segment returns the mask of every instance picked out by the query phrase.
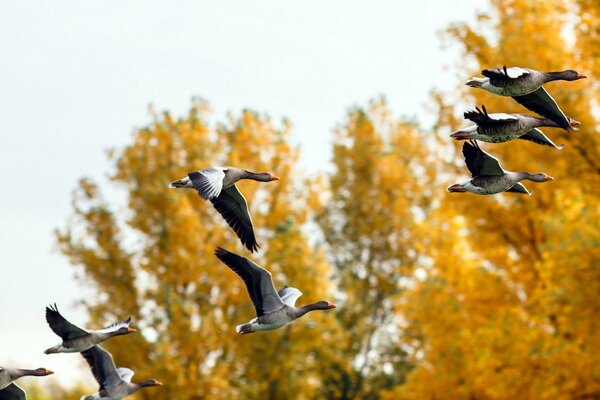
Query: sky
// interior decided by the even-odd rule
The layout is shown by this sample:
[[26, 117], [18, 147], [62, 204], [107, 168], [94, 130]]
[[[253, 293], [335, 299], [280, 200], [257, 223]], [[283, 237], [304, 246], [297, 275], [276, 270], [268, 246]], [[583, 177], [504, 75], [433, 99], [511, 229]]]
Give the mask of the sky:
[[450, 67], [460, 62], [458, 47], [442, 50], [438, 32], [452, 22], [473, 20], [476, 11], [482, 11], [482, 1], [472, 0], [403, 2], [392, 0], [372, 2], [348, 0], [310, 1], [267, 0], [258, 2], [238, 1], [129, 1], [105, 0], [98, 2], [54, 0], [1, 2], [0, 16], [0, 182], [4, 188], [0, 197], [0, 264], [3, 286], [0, 296], [0, 344], [0, 365], [26, 368], [43, 366], [57, 372], [49, 378], [67, 384], [80, 379], [94, 387], [94, 381], [78, 354], [43, 355], [43, 350], [59, 342], [44, 321], [44, 306], [56, 302], [64, 316], [85, 328], [86, 314], [77, 304], [89, 291], [75, 280], [75, 268], [57, 251], [53, 231], [64, 226], [70, 214], [72, 190], [83, 175], [105, 182], [110, 166], [105, 150], [128, 145], [135, 129], [150, 124], [149, 105], [158, 111], [167, 110], [177, 116], [185, 114], [195, 96], [210, 102], [213, 123], [224, 120], [227, 112], [239, 113], [244, 107], [268, 114], [277, 122], [286, 117], [294, 124], [293, 140], [302, 146], [302, 164], [309, 172], [328, 169], [332, 128], [342, 121], [348, 107], [367, 104], [370, 99], [384, 94], [395, 116], [417, 117], [426, 124], [434, 121], [428, 105], [431, 88], [451, 89], [460, 78]]

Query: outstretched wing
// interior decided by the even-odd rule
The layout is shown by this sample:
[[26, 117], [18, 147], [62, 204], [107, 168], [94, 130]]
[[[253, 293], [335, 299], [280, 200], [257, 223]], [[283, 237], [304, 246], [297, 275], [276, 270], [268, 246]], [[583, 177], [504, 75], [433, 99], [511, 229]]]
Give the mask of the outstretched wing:
[[515, 96], [512, 98], [528, 109], [537, 113], [545, 117], [558, 124], [562, 128], [566, 130], [571, 130], [572, 128], [568, 119], [552, 97], [548, 93], [543, 87], [541, 87], [534, 92], [521, 96]]
[[490, 84], [497, 86], [502, 86], [510, 82], [514, 82], [516, 80], [520, 78], [525, 77], [531, 73], [523, 68], [515, 67], [511, 67], [507, 69], [505, 65], [502, 69], [486, 69], [482, 71], [482, 75], [490, 79]]
[[292, 307], [295, 307], [295, 304], [297, 300], [301, 295], [302, 297], [302, 292], [296, 288], [285, 286], [278, 292], [279, 296], [284, 303]]
[[251, 218], [245, 197], [239, 191], [235, 185], [222, 190], [218, 197], [211, 200], [216, 210], [221, 214], [228, 224], [234, 231], [245, 247], [252, 252], [256, 251], [259, 247], [256, 241]]
[[482, 109], [477, 108], [474, 110], [468, 111], [464, 113], [464, 118], [470, 120], [475, 123], [479, 125], [503, 125], [511, 123], [517, 121], [517, 117], [509, 114], [501, 113], [496, 113], [488, 114], [485, 106], [482, 106]]
[[209, 200], [219, 196], [221, 192], [225, 175], [226, 167], [212, 167], [200, 171], [188, 173], [188, 175], [194, 187], [202, 198]]
[[548, 138], [540, 129], [534, 128], [534, 129], [519, 137], [519, 139], [527, 140], [535, 143], [556, 148], [556, 149], [561, 150], [566, 146], [562, 145], [557, 145]]
[[26, 393], [18, 386], [14, 383], [11, 383], [10, 385], [0, 391], [0, 400], [26, 400]]
[[533, 194], [525, 188], [525, 186], [520, 183], [518, 183], [505, 191], [508, 192], [512, 192], [524, 194], [529, 195]]
[[217, 257], [243, 280], [256, 310], [257, 318], [263, 315], [277, 310], [284, 306], [284, 303], [275, 290], [270, 272], [251, 261], [245, 258], [218, 247], [214, 252]]
[[467, 167], [471, 173], [473, 177], [477, 176], [494, 175], [503, 175], [504, 173], [503, 169], [501, 168], [498, 160], [481, 150], [476, 142], [465, 142], [463, 146], [463, 153]]
[[95, 345], [89, 349], [82, 352], [81, 353], [89, 365], [96, 380], [100, 386], [100, 390], [119, 384], [121, 382], [121, 378], [114, 363], [113, 359], [110, 353], [99, 346]]
[[61, 337], [63, 341], [69, 340], [83, 336], [88, 334], [87, 331], [71, 323], [64, 318], [59, 312], [57, 308], [56, 304], [46, 307], [46, 320], [50, 327], [57, 335]]
[[107, 333], [113, 332], [118, 330], [121, 328], [125, 327], [129, 327], [132, 317], [130, 316], [125, 320], [115, 323], [112, 324], [96, 331], [96, 332]]

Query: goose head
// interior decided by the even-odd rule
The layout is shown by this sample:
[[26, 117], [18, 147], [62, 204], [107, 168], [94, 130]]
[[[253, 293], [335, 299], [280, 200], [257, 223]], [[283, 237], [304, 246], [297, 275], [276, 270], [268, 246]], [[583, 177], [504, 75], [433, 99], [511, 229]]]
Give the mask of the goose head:
[[541, 172], [533, 174], [529, 173], [527, 173], [526, 179], [536, 182], [545, 182], [554, 180], [554, 178], [542, 172]]
[[587, 78], [587, 76], [579, 73], [575, 70], [570, 69], [572, 70], [566, 70], [559, 73], [560, 77], [561, 80], [570, 81], [578, 80]]

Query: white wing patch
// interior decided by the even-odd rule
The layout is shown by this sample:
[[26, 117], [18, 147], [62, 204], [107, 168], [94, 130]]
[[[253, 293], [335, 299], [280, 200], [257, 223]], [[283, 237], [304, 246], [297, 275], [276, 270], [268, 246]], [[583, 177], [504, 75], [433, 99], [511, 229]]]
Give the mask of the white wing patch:
[[212, 167], [200, 171], [196, 174], [190, 177], [195, 188], [204, 199], [209, 200], [219, 196], [223, 187], [223, 180], [225, 177], [225, 172], [229, 168], [223, 167]]
[[517, 67], [511, 67], [506, 70], [509, 77], [515, 79], [523, 75], [530, 74], [528, 73], [530, 72], [525, 69]]
[[289, 306], [294, 307], [297, 300], [301, 295], [302, 297], [302, 292], [296, 288], [290, 287], [285, 287], [279, 291], [279, 295], [284, 303]]
[[121, 379], [127, 382], [131, 382], [131, 380], [135, 373], [131, 369], [127, 368], [118, 368], [117, 371], [118, 374]]
[[123, 327], [129, 327], [131, 321], [131, 317], [127, 318], [129, 319], [123, 321], [112, 324], [101, 329], [96, 331], [96, 332], [103, 333], [110, 333], [118, 330]]
[[509, 114], [503, 113], [490, 113], [492, 114], [488, 114], [488, 116], [490, 119], [498, 121], [503, 120], [508, 120], [515, 121], [518, 119], [517, 118]]

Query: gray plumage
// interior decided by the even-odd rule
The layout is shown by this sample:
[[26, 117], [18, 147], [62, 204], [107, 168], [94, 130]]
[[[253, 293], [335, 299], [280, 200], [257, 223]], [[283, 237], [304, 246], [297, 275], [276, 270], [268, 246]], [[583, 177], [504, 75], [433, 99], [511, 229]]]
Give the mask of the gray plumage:
[[234, 231], [244, 246], [253, 253], [259, 247], [256, 240], [252, 222], [246, 199], [235, 185], [239, 180], [246, 179], [264, 182], [278, 180], [279, 178], [269, 173], [256, 173], [233, 167], [213, 167], [189, 173], [187, 177], [171, 182], [169, 188], [194, 188], [202, 198], [210, 201]]
[[313, 310], [323, 310], [335, 308], [335, 305], [327, 301], [321, 301], [301, 307], [296, 307], [295, 302], [302, 294], [298, 289], [285, 286], [278, 293], [275, 289], [270, 272], [246, 258], [240, 256], [218, 247], [215, 251], [215, 255], [244, 281], [256, 312], [256, 317], [247, 323], [236, 326], [236, 331], [241, 335], [263, 330], [273, 330], [284, 326]]
[[477, 194], [487, 195], [494, 194], [506, 191], [531, 195], [531, 193], [519, 182], [525, 179], [537, 182], [542, 182], [553, 180], [553, 178], [543, 173], [532, 174], [528, 172], [514, 172], [504, 171], [501, 167], [498, 160], [490, 155], [481, 150], [476, 141], [463, 143], [463, 153], [468, 170], [472, 173], [472, 178], [466, 181], [452, 185], [447, 188], [447, 192], [469, 192]]
[[517, 139], [528, 140], [538, 144], [549, 146], [561, 150], [564, 146], [558, 146], [551, 141], [538, 127], [558, 127], [557, 123], [545, 118], [539, 118], [523, 114], [508, 114], [502, 113], [488, 114], [484, 105], [481, 109], [477, 108], [472, 111], [468, 111], [463, 114], [465, 118], [475, 123], [475, 125], [463, 128], [449, 135], [457, 140], [478, 140], [491, 143], [499, 143]]

